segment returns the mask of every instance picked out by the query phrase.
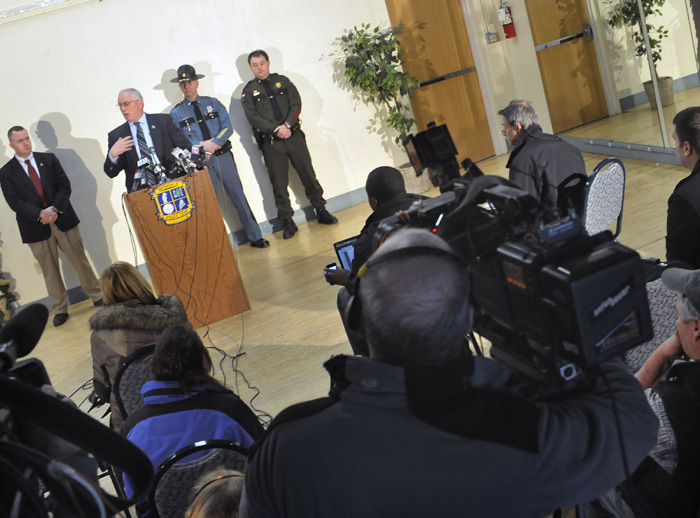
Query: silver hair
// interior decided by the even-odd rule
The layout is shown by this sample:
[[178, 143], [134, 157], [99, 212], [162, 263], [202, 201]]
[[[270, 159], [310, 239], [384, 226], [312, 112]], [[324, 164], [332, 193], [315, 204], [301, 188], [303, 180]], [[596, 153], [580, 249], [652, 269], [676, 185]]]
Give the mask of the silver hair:
[[700, 318], [700, 313], [692, 304], [686, 295], [682, 295], [677, 302], [677, 306], [680, 313], [681, 319], [683, 323], [687, 323], [693, 320]]
[[509, 125], [513, 125], [516, 123], [520, 123], [524, 130], [535, 124], [538, 124], [538, 118], [537, 114], [529, 101], [515, 99], [511, 101], [507, 107], [497, 112], [504, 117]]
[[131, 95], [136, 100], [143, 100], [143, 98], [141, 94], [137, 89], [133, 88], [127, 88], [123, 89], [119, 92], [118, 97], [122, 96], [122, 95], [127, 93]]

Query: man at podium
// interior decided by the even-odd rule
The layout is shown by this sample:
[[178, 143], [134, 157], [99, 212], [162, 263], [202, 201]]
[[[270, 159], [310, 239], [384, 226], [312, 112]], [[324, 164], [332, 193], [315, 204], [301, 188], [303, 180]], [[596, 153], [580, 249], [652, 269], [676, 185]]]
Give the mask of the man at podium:
[[118, 96], [118, 106], [126, 122], [108, 133], [108, 146], [109, 150], [104, 165], [104, 171], [110, 178], [114, 178], [124, 169], [126, 177], [125, 181], [127, 193], [132, 191], [134, 175], [140, 160], [147, 158], [151, 161], [151, 157], [154, 153], [160, 162], [164, 163], [166, 155], [170, 153], [173, 148], [177, 147], [190, 149], [191, 145], [180, 130], [176, 127], [169, 115], [165, 114], [144, 114], [144, 103], [141, 93], [133, 88], [128, 88], [121, 91]]

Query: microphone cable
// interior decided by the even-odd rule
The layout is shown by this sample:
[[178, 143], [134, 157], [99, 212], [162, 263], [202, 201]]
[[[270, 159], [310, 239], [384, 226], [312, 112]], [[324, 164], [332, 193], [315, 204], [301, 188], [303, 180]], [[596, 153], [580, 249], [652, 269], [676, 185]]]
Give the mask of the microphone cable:
[[[246, 354], [243, 350], [245, 335], [245, 311], [240, 312], [241, 332], [240, 342], [225, 333], [222, 334], [237, 344], [236, 352], [231, 356], [221, 349], [215, 346], [209, 334], [210, 330], [208, 326], [204, 337], [208, 338], [212, 348], [218, 351], [222, 356], [219, 367], [224, 378], [224, 382], [226, 386], [226, 376], [221, 366], [226, 358], [230, 358], [234, 377], [235, 392], [240, 395], [239, 376], [242, 377], [248, 389], [255, 393], [248, 404], [266, 426], [272, 420], [272, 416], [264, 410], [255, 408], [254, 401], [260, 393], [259, 388], [251, 384], [242, 370], [238, 368], [239, 359]], [[232, 219], [230, 207], [233, 203], [230, 199], [224, 185], [223, 174], [217, 155], [211, 154], [208, 162], [213, 160], [218, 188], [223, 200], [229, 199], [230, 203], [224, 203], [226, 217], [223, 221], [228, 222]], [[243, 287], [238, 250], [238, 245], [233, 238], [233, 231], [228, 236], [233, 250], [240, 279], [238, 296], [242, 307], [244, 299]], [[230, 151], [234, 167], [238, 170], [232, 151]], [[224, 192], [228, 195], [223, 196]]]

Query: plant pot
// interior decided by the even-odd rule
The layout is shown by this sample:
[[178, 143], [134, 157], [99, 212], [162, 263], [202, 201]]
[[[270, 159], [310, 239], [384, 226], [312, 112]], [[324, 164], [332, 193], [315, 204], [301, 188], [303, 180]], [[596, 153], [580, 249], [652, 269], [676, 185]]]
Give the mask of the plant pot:
[[406, 191], [407, 193], [421, 194], [429, 190], [432, 186], [428, 176], [428, 172], [424, 171], [422, 175], [418, 177], [416, 176], [415, 171], [410, 163], [406, 163], [398, 167], [404, 179]]
[[[673, 77], [668, 76], [658, 78], [658, 84], [662, 107], [668, 106], [674, 103]], [[652, 81], [647, 81], [643, 83], [646, 94], [649, 100], [651, 109], [657, 109], [656, 98], [655, 100], [653, 85]]]

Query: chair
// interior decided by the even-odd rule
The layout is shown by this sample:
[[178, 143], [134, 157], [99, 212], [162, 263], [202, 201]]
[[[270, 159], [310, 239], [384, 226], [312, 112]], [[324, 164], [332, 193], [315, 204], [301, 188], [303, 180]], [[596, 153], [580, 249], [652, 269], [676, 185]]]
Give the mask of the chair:
[[141, 395], [141, 388], [145, 382], [153, 379], [151, 368], [151, 360], [156, 345], [152, 344], [139, 349], [126, 358], [126, 359], [120, 367], [115, 378], [113, 390], [117, 404], [124, 420], [126, 420], [127, 416], [139, 408], [144, 405]]
[[594, 235], [609, 229], [612, 224], [618, 222], [613, 237], [620, 235], [622, 221], [625, 183], [625, 170], [621, 161], [613, 158], [608, 158], [599, 163], [589, 177], [585, 188], [583, 218], [585, 231], [589, 235]]
[[[248, 450], [236, 442], [224, 440], [208, 440], [198, 442], [180, 449], [168, 458], [157, 468], [148, 498], [148, 505], [152, 518], [183, 518], [188, 507], [191, 489], [203, 475], [217, 468], [227, 468], [244, 472]], [[191, 460], [187, 460], [188, 457], [195, 457]]]

